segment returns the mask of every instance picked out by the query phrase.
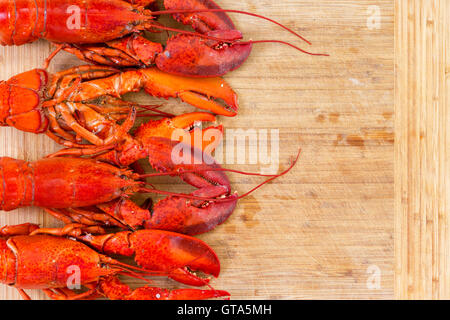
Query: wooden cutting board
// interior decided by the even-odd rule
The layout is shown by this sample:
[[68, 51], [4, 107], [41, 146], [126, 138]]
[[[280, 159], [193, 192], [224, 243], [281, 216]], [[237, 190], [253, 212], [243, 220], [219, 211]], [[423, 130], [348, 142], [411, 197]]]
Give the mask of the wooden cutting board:
[[[222, 268], [221, 277], [212, 283], [215, 288], [228, 290], [234, 299], [374, 299], [394, 297], [394, 218], [394, 0], [348, 1], [287, 0], [279, 2], [220, 0], [219, 4], [225, 8], [244, 10], [271, 17], [299, 32], [313, 43], [311, 47], [274, 25], [248, 16], [232, 15], [238, 29], [243, 31], [247, 39], [276, 39], [289, 41], [313, 52], [327, 52], [331, 57], [312, 57], [298, 52], [289, 47], [275, 44], [256, 45], [249, 60], [238, 70], [224, 77], [240, 95], [240, 109], [237, 118], [219, 118], [227, 129], [254, 130], [259, 133], [272, 129], [279, 130], [279, 170], [287, 169], [291, 158], [302, 148], [301, 160], [291, 173], [242, 200], [230, 220], [212, 232], [200, 237], [214, 248], [221, 260]], [[9, 156], [26, 160], [36, 160], [60, 148], [49, 138], [20, 132], [10, 128], [0, 128], [0, 156]], [[40, 66], [52, 48], [46, 41], [40, 41], [20, 47], [0, 48], [0, 78], [5, 80], [15, 74]], [[48, 227], [61, 225], [36, 207], [0, 214], [0, 225], [34, 222]], [[258, 184], [263, 179], [230, 174], [233, 187], [241, 194]], [[62, 70], [79, 62], [68, 55], [62, 54], [52, 63], [50, 71]], [[156, 186], [168, 190], [187, 191], [176, 179], [155, 179]], [[258, 172], [265, 164], [250, 164], [248, 159], [242, 163], [224, 163], [227, 168]], [[194, 109], [173, 99], [165, 103], [164, 110], [179, 113]], [[15, 289], [1, 286], [0, 299], [20, 298]], [[136, 99], [150, 103], [161, 103], [158, 99], [139, 95]], [[179, 286], [171, 281], [157, 280], [158, 284], [171, 288]], [[30, 290], [33, 299], [46, 298], [41, 292]], [[254, 150], [247, 146], [247, 157]], [[128, 280], [133, 286], [143, 283]]]

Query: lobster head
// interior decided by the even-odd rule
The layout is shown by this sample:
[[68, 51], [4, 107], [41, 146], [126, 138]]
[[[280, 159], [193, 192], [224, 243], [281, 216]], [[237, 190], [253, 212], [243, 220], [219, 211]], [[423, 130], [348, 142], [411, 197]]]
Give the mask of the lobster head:
[[46, 131], [48, 125], [48, 121], [43, 111], [40, 107], [43, 99], [43, 94], [48, 81], [48, 74], [45, 70], [39, 69], [35, 69], [30, 71], [22, 73], [11, 78], [7, 81], [0, 81], [0, 126], [10, 126], [23, 131], [35, 133], [41, 133]]

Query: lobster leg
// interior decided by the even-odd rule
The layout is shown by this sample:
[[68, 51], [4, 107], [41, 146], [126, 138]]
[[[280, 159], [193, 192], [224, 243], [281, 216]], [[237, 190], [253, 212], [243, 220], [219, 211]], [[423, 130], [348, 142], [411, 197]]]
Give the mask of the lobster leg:
[[147, 209], [142, 208], [135, 204], [134, 202], [127, 199], [121, 199], [114, 201], [100, 205], [97, 207], [106, 213], [105, 214], [109, 216], [116, 221], [119, 221], [120, 223], [133, 229], [140, 227], [142, 227], [145, 223], [151, 219], [151, 212]]
[[72, 83], [74, 79], [79, 78], [84, 81], [93, 79], [102, 78], [118, 73], [119, 71], [110, 67], [98, 66], [84, 65], [71, 68], [57, 73], [53, 75], [52, 79], [47, 91], [47, 96], [50, 98], [59, 98], [62, 96], [67, 96], [68, 86]]
[[[152, 138], [158, 137], [162, 138], [186, 143], [193, 146], [200, 146], [206, 151], [212, 152], [220, 142], [222, 138], [223, 126], [205, 128], [201, 133], [195, 131], [195, 124], [202, 122], [214, 122], [216, 118], [212, 115], [208, 113], [191, 113], [171, 118], [167, 118], [154, 121], [150, 121], [140, 126], [133, 137], [129, 136], [123, 136], [123, 141], [119, 146], [107, 153], [96, 158], [119, 166], [128, 166], [139, 160], [149, 156], [144, 146], [152, 144]], [[169, 148], [165, 148], [170, 152]], [[215, 138], [211, 143], [212, 138]]]
[[228, 297], [231, 295], [227, 292], [222, 290], [210, 290], [188, 289], [169, 290], [160, 288], [147, 286], [138, 288], [133, 290], [127, 285], [123, 283], [115, 276], [109, 276], [99, 281], [99, 289], [107, 298], [114, 300], [201, 300], [213, 298]]
[[28, 235], [39, 228], [39, 226], [35, 224], [27, 223], [23, 224], [10, 226], [5, 226], [1, 228], [0, 229], [0, 237], [9, 237], [19, 235]]
[[[136, 108], [130, 108], [128, 117], [122, 125], [118, 125], [104, 118], [104, 117], [88, 107], [79, 103], [66, 102], [68, 103], [59, 104], [55, 106], [56, 110], [60, 113], [64, 121], [69, 127], [72, 130], [80, 136], [96, 146], [102, 146], [111, 144], [123, 138], [133, 126], [136, 118]], [[102, 126], [110, 130], [111, 134], [104, 139], [100, 138], [92, 132], [103, 124], [106, 124]], [[85, 117], [89, 115], [90, 110], [92, 118], [88, 119], [93, 123], [81, 124], [78, 120], [74, 118], [73, 113], [78, 112]]]
[[141, 67], [150, 66], [154, 64], [158, 54], [162, 53], [163, 49], [162, 45], [151, 41], [145, 38], [139, 33], [135, 33], [131, 35], [117, 40], [110, 41], [105, 44], [107, 46], [81, 46], [69, 45], [64, 48], [65, 51], [75, 55], [81, 60], [96, 64], [109, 66], [132, 67], [140, 66]]
[[[140, 226], [141, 224], [132, 225], [130, 217], [130, 221], [126, 221], [125, 219], [120, 220], [116, 217], [110, 214], [106, 213], [99, 212], [79, 209], [80, 208], [60, 209], [55, 209], [45, 208], [44, 210], [51, 215], [57, 219], [65, 223], [66, 225], [71, 224], [80, 224], [88, 226], [98, 226], [103, 225], [117, 227], [124, 229], [128, 229], [128, 227]], [[132, 219], [138, 219], [133, 214]]]
[[43, 289], [42, 291], [50, 298], [54, 300], [90, 300], [98, 298], [99, 294], [98, 295], [98, 291], [95, 287], [93, 288], [92, 288], [87, 291], [77, 294], [73, 291], [66, 288], [50, 289]]

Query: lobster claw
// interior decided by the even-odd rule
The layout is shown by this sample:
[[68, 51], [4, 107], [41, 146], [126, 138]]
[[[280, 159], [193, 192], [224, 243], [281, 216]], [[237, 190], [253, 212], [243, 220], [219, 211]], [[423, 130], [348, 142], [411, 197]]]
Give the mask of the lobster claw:
[[[164, 272], [168, 272], [170, 278], [174, 280], [188, 285], [197, 286], [203, 286], [209, 282], [208, 278], [203, 279], [193, 273], [193, 271], [198, 271], [218, 278], [220, 271], [220, 263], [218, 258], [214, 251], [204, 242], [198, 239], [188, 236], [170, 232], [157, 230], [142, 230], [134, 233], [130, 236], [130, 240], [135, 250], [135, 259], [137, 263], [146, 269]], [[151, 250], [142, 250], [150, 246]]]
[[151, 95], [158, 97], [178, 97], [183, 101], [201, 109], [210, 111], [216, 114], [233, 117], [237, 115], [238, 99], [237, 95], [226, 81], [219, 77], [211, 78], [197, 79], [170, 74], [154, 68], [149, 68], [140, 71], [140, 77], [145, 80], [144, 90]]
[[[173, 14], [174, 19], [186, 25], [190, 25], [196, 32], [205, 33], [215, 30], [234, 30], [235, 27], [232, 21], [225, 12], [193, 12], [191, 13], [181, 13]], [[164, 5], [167, 10], [184, 10], [207, 9], [222, 9], [214, 1], [210, 0], [164, 0]]]
[[149, 272], [149, 274], [164, 275], [184, 284], [195, 286], [203, 286], [209, 282], [208, 278], [202, 278], [193, 272], [198, 272], [218, 278], [220, 271], [220, 263], [218, 258], [214, 251], [203, 241], [192, 237], [171, 232], [158, 230], [140, 230], [135, 232], [128, 231], [111, 234], [95, 236], [89, 235], [85, 236], [83, 240], [92, 246], [100, 250], [109, 255], [113, 254], [127, 256], [134, 256], [137, 264]]
[[169, 73], [180, 75], [196, 77], [212, 77], [221, 76], [240, 67], [247, 59], [251, 52], [252, 44], [247, 44], [231, 43], [234, 41], [242, 39], [242, 35], [240, 31], [234, 30], [215, 30], [204, 34], [207, 36], [231, 41], [230, 42], [211, 40], [191, 35], [181, 34], [175, 36], [168, 40], [165, 50], [156, 57], [156, 64], [159, 69]]
[[169, 197], [160, 201], [154, 206], [151, 218], [145, 222], [146, 229], [159, 229], [177, 232], [190, 235], [195, 235], [205, 233], [210, 231], [228, 219], [235, 209], [237, 202], [237, 195], [231, 195], [226, 198], [230, 201], [218, 202], [207, 202], [196, 206], [191, 202], [185, 199], [177, 197]]
[[188, 289], [181, 289], [171, 290], [155, 287], [144, 286], [133, 290], [127, 285], [123, 283], [115, 276], [110, 276], [101, 280], [99, 284], [99, 288], [102, 293], [110, 299], [117, 300], [201, 300], [213, 298], [226, 297], [231, 296], [228, 292], [221, 290], [210, 290]]
[[[211, 77], [224, 75], [228, 72], [238, 68], [249, 56], [252, 48], [252, 44], [231, 43], [242, 38], [242, 33], [236, 29], [233, 23], [226, 13], [222, 12], [193, 12], [191, 13], [178, 13], [172, 15], [176, 20], [186, 25], [190, 25], [195, 31], [209, 37], [219, 38], [224, 41], [218, 41], [201, 38], [192, 35], [182, 34], [175, 36], [168, 41], [163, 53], [158, 55], [156, 62], [158, 68], [170, 73], [199, 77]], [[165, 0], [164, 5], [167, 10], [184, 10], [221, 9], [213, 0]]]
[[[222, 140], [223, 132], [223, 126], [212, 127], [208, 127], [202, 130], [200, 135], [196, 132], [197, 128], [195, 127], [196, 123], [207, 122], [216, 122], [216, 117], [210, 113], [198, 112], [194, 113], [185, 114], [171, 118], [167, 118], [148, 122], [141, 125], [135, 133], [135, 137], [145, 145], [149, 142], [146, 140], [150, 137], [161, 137], [176, 141], [182, 141], [198, 147], [204, 151], [207, 147], [212, 153]], [[214, 137], [214, 141], [212, 142], [206, 137]], [[201, 139], [201, 141], [197, 141], [197, 139]]]
[[[158, 202], [154, 207], [152, 218], [146, 222], [146, 227], [168, 230], [194, 235], [210, 231], [227, 220], [234, 210], [237, 203], [237, 196], [230, 195], [231, 187], [229, 180], [225, 173], [219, 170], [222, 169], [209, 154], [202, 152], [193, 146], [163, 138], [155, 137], [149, 137], [144, 145], [149, 155], [150, 164], [157, 170], [163, 172], [175, 172], [183, 181], [199, 189], [192, 193], [193, 196], [211, 199], [220, 199], [220, 202], [212, 200], [208, 201], [192, 200], [175, 196], [171, 196]], [[178, 158], [181, 152], [183, 154], [182, 159]]]
[[213, 187], [221, 187], [222, 193], [215, 196], [229, 195], [231, 188], [230, 181], [224, 172], [220, 171], [221, 167], [215, 161], [213, 157], [190, 145], [180, 142], [160, 137], [148, 137], [145, 142], [144, 147], [147, 152], [151, 166], [156, 170], [162, 172], [174, 172], [174, 175], [180, 176], [182, 180], [199, 189]]

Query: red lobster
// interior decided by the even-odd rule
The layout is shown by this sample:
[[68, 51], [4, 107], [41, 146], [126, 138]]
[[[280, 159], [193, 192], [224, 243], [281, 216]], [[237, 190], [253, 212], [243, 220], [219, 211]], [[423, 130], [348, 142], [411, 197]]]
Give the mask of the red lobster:
[[[31, 299], [24, 289], [42, 289], [50, 298], [63, 300], [94, 299], [100, 295], [112, 299], [135, 300], [195, 300], [230, 296], [227, 291], [191, 289], [168, 290], [156, 287], [145, 286], [133, 290], [119, 280], [116, 275], [125, 275], [141, 279], [146, 275], [165, 275], [182, 283], [195, 286], [202, 286], [208, 283], [208, 278], [203, 279], [192, 272], [198, 271], [217, 277], [220, 271], [220, 263], [214, 251], [203, 241], [187, 236], [160, 230], [142, 230], [134, 232], [124, 232], [102, 235], [93, 235], [89, 233], [100, 231], [95, 228], [78, 225], [68, 225], [61, 229], [39, 229], [38, 225], [24, 224], [0, 228], [0, 282], [17, 288], [24, 299]], [[139, 267], [128, 265], [113, 259], [109, 255], [133, 256]], [[73, 291], [77, 285], [85, 287], [87, 291], [80, 293]]]
[[[225, 13], [215, 12], [182, 13], [175, 15], [176, 19], [193, 27], [198, 33], [184, 33], [170, 38], [164, 50], [161, 44], [149, 41], [141, 35], [142, 31], [155, 31], [167, 29], [154, 21], [155, 17], [150, 10], [143, 8], [153, 4], [155, 0], [144, 0], [135, 5], [133, 0], [91, 0], [79, 1], [57, 0], [2, 0], [0, 4], [0, 44], [5, 45], [22, 45], [43, 38], [56, 43], [70, 43], [65, 49], [86, 60], [107, 65], [130, 66], [147, 66], [156, 64], [160, 70], [177, 74], [193, 76], [219, 76], [240, 66], [247, 58], [251, 51], [251, 44], [229, 45], [242, 38], [242, 34], [236, 30], [232, 22]], [[221, 9], [211, 0], [165, 0], [165, 7], [172, 10], [183, 9]], [[224, 41], [211, 40], [211, 38], [220, 38]], [[208, 39], [199, 38], [204, 34]]]
[[[51, 75], [42, 69], [36, 69], [17, 75], [6, 81], [0, 81], [0, 126], [12, 126], [20, 130], [35, 133], [45, 133], [54, 140], [69, 147], [77, 145], [76, 140], [83, 138], [96, 145], [102, 145], [113, 143], [119, 134], [130, 130], [131, 122], [125, 122], [122, 131], [106, 123], [111, 124], [131, 113], [131, 107], [136, 106], [144, 111], [150, 108], [146, 106], [140, 106], [119, 99], [123, 93], [140, 91], [143, 87], [147, 93], [159, 97], [178, 97], [194, 106], [228, 116], [235, 116], [237, 108], [237, 96], [225, 81], [220, 78], [197, 79], [181, 77], [164, 73], [154, 68], [138, 70], [131, 70], [119, 73], [111, 68], [96, 66], [82, 66], [73, 68]], [[215, 119], [211, 115], [197, 114], [200, 118]], [[104, 139], [97, 137], [102, 135], [110, 138]], [[71, 135], [69, 131], [75, 132], [77, 136]], [[86, 127], [90, 127], [94, 131], [89, 131]]]
[[[59, 47], [74, 54], [81, 59], [93, 63], [118, 67], [147, 66], [155, 65], [162, 71], [185, 76], [213, 77], [222, 75], [239, 67], [249, 56], [253, 43], [264, 42], [275, 42], [287, 44], [305, 53], [310, 53], [286, 42], [274, 40], [264, 41], [241, 41], [242, 36], [225, 12], [234, 12], [259, 17], [275, 23], [309, 43], [309, 42], [293, 31], [270, 19], [258, 15], [236, 10], [222, 10], [213, 0], [164, 0], [166, 11], [150, 11], [148, 7], [154, 7], [155, 0], [90, 0], [80, 1], [58, 0], [1, 0], [0, 5], [0, 43], [4, 45], [19, 45], [43, 38], [53, 42], [63, 44]], [[172, 14], [176, 20], [193, 28], [195, 32], [184, 31], [163, 26], [153, 19], [162, 14]], [[175, 31], [179, 34], [171, 37], [164, 48], [161, 44], [152, 42], [141, 35], [143, 31], [157, 32], [162, 30]]]
[[[27, 206], [39, 206], [67, 224], [75, 222], [90, 225], [116, 226], [125, 229], [132, 229], [142, 226], [149, 229], [160, 229], [193, 235], [210, 231], [227, 219], [234, 210], [238, 197], [231, 193], [231, 186], [226, 175], [210, 156], [203, 154], [203, 159], [197, 159], [198, 153], [192, 150], [192, 165], [184, 164], [176, 165], [172, 162], [170, 150], [178, 143], [164, 138], [155, 137], [150, 154], [154, 159], [155, 168], [180, 177], [186, 182], [198, 188], [191, 195], [177, 194], [146, 188], [141, 176], [126, 168], [124, 169], [92, 159], [78, 158], [49, 158], [33, 162], [29, 162], [7, 158], [0, 158], [0, 210], [8, 211]], [[127, 198], [136, 193], [156, 193], [170, 196], [155, 204], [152, 210], [140, 207]]]

